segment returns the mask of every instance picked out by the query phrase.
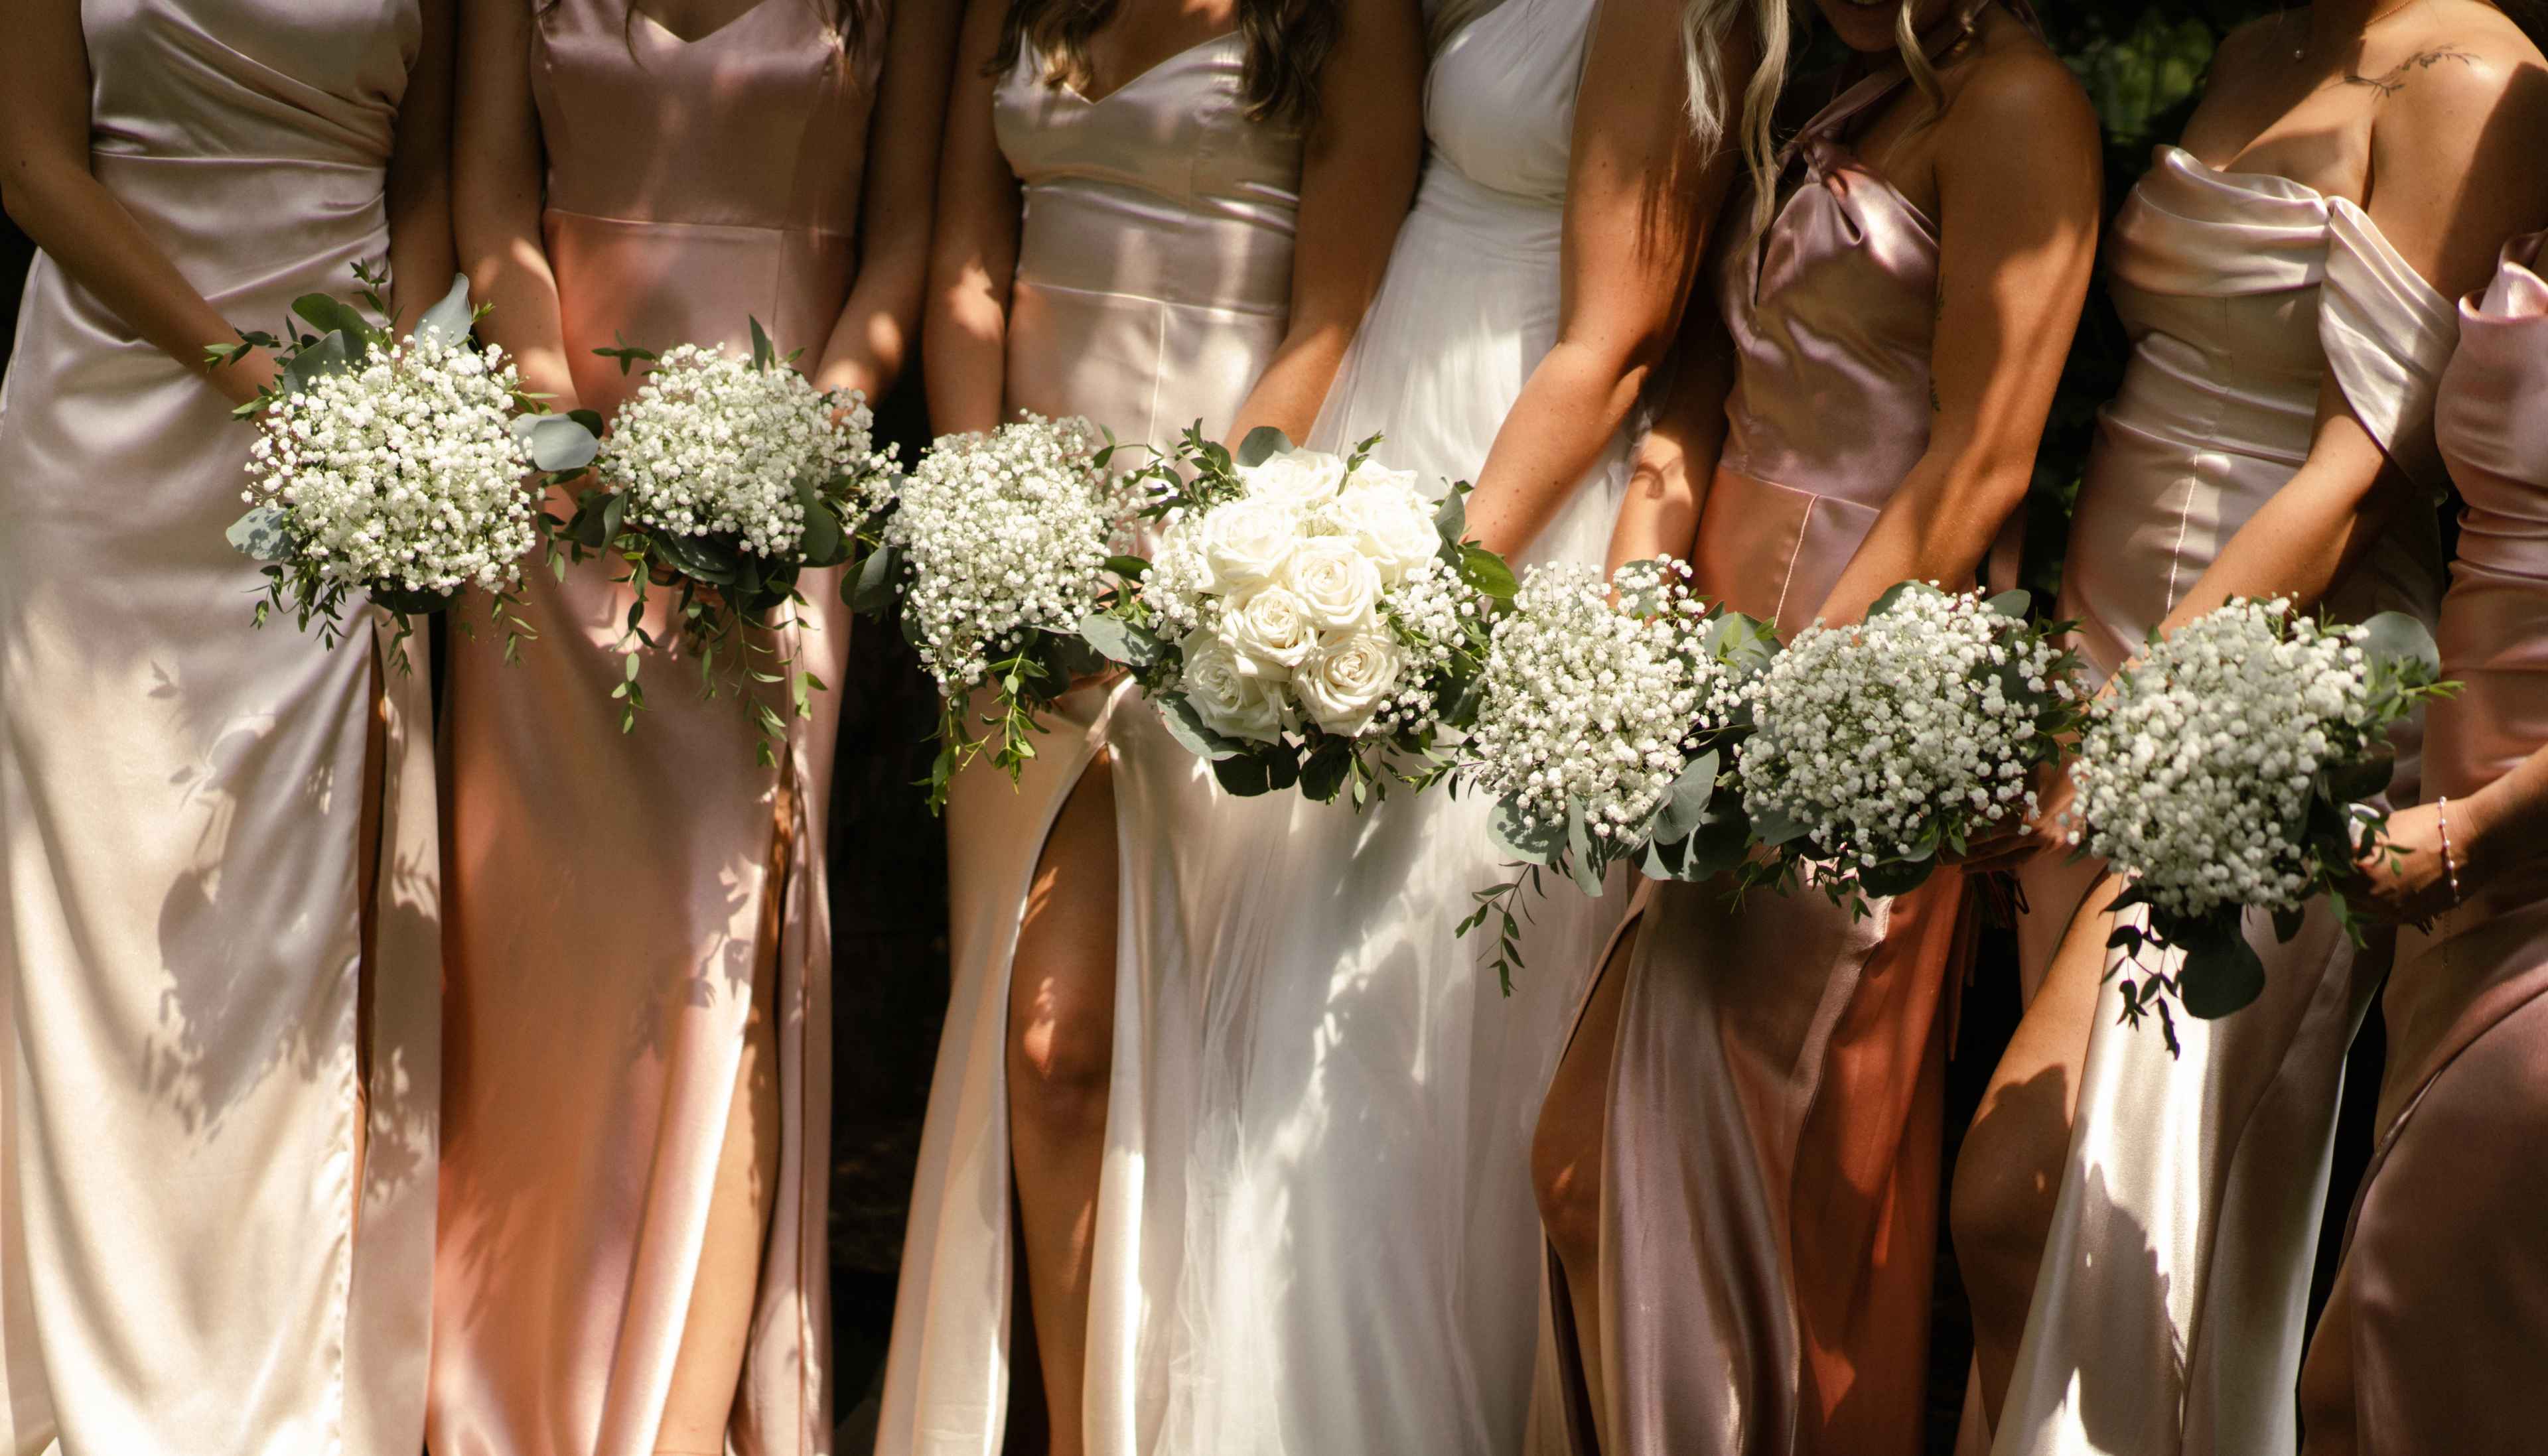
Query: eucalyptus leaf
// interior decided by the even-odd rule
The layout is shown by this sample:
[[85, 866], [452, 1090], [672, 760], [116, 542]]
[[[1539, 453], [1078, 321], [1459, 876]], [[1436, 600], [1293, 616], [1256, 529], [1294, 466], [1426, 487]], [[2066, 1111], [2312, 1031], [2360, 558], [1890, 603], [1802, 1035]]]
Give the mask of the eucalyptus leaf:
[[1317, 802], [1332, 802], [1350, 775], [1354, 761], [1349, 741], [1339, 738], [1329, 738], [1301, 765], [1298, 776], [1299, 785], [1306, 796]]
[[1738, 800], [1730, 798], [1714, 806], [1703, 824], [1686, 840], [1679, 877], [1688, 881], [1702, 881], [1734, 870], [1745, 863], [1750, 851], [1751, 827]]
[[2213, 1021], [2244, 1008], [2257, 999], [2265, 986], [2265, 971], [2259, 956], [2233, 923], [2229, 934], [2205, 936], [2181, 947], [2184, 958], [2177, 980], [2179, 998], [2189, 1015]]
[[250, 559], [262, 562], [285, 562], [290, 556], [289, 514], [281, 505], [261, 504], [248, 510], [228, 528], [226, 538], [232, 547]]
[[1517, 593], [1518, 584], [1509, 566], [1494, 553], [1474, 544], [1465, 544], [1461, 549], [1460, 575], [1471, 587], [1488, 596], [1500, 601], [1508, 601]]
[[513, 428], [534, 465], [539, 470], [552, 473], [578, 471], [591, 464], [597, 453], [598, 439], [583, 422], [569, 415], [523, 415], [514, 421]]
[[1778, 650], [1778, 641], [1771, 624], [1742, 612], [1722, 611], [1711, 622], [1704, 640], [1704, 650], [1739, 676], [1747, 678], [1767, 669]]
[[1150, 570], [1150, 563], [1141, 557], [1126, 555], [1108, 557], [1104, 564], [1104, 570], [1130, 581], [1140, 581]]
[[761, 370], [768, 370], [777, 360], [774, 346], [756, 317], [748, 319], [752, 343], [752, 356], [754, 367]]
[[1078, 622], [1078, 634], [1097, 652], [1109, 660], [1138, 670], [1153, 667], [1163, 659], [1166, 649], [1161, 639], [1147, 629], [1107, 613], [1090, 613]]
[[1926, 882], [1936, 866], [1934, 859], [1895, 858], [1879, 861], [1877, 864], [1861, 866], [1857, 877], [1866, 894], [1871, 898], [1889, 898], [1910, 892]]
[[1568, 870], [1576, 883], [1589, 897], [1598, 898], [1603, 891], [1601, 871], [1593, 863], [1592, 838], [1581, 801], [1569, 803], [1567, 834], [1569, 857]]
[[2367, 656], [2422, 664], [2436, 677], [2441, 670], [2440, 656], [2430, 628], [2420, 620], [2405, 612], [2385, 611], [2368, 618], [2362, 625], [2366, 634], [2361, 645]]
[[469, 337], [474, 320], [469, 284], [465, 275], [456, 275], [445, 297], [421, 315], [414, 331], [415, 337], [457, 343]]
[[1986, 608], [2001, 615], [2023, 621], [2031, 610], [2032, 597], [2030, 592], [2022, 589], [2015, 589], [1988, 596], [1982, 603]]
[[881, 614], [891, 609], [895, 600], [893, 589], [899, 558], [899, 548], [885, 547], [871, 552], [861, 564], [850, 598], [851, 609], [862, 614]]
[[1446, 547], [1456, 550], [1463, 543], [1466, 529], [1465, 492], [1455, 486], [1444, 497], [1437, 507], [1434, 520], [1438, 532]]
[[1217, 763], [1250, 752], [1250, 745], [1221, 734], [1204, 724], [1193, 705], [1182, 696], [1166, 695], [1155, 700], [1163, 724], [1178, 742], [1199, 757]]
[[1866, 615], [1871, 617], [1886, 614], [1907, 594], [1916, 592], [1933, 592], [1937, 590], [1917, 580], [1906, 580], [1886, 589], [1869, 607]]
[[344, 332], [329, 332], [311, 345], [299, 351], [285, 367], [282, 376], [287, 391], [298, 392], [315, 380], [350, 370], [360, 353]]
[[1260, 754], [1233, 754], [1213, 761], [1213, 772], [1223, 789], [1234, 797], [1249, 797], [1260, 796], [1272, 790], [1267, 761]]
[[848, 542], [838, 517], [810, 483], [800, 480], [796, 484], [796, 496], [804, 518], [798, 553], [806, 567], [818, 569], [837, 566], [848, 558]]
[[1691, 761], [1675, 780], [1655, 820], [1653, 838], [1659, 841], [1683, 841], [1699, 828], [1714, 796], [1720, 762], [1719, 754], [1710, 752]]
[[1791, 817], [1774, 806], [1750, 810], [1751, 825], [1755, 839], [1765, 847], [1777, 848], [1804, 837], [1811, 827], [1805, 822]]
[[1522, 816], [1510, 800], [1500, 800], [1491, 811], [1488, 820], [1489, 838], [1499, 854], [1510, 860], [1537, 864], [1553, 864], [1564, 836], [1563, 827], [1544, 823], [1525, 827]]
[[1279, 456], [1292, 453], [1297, 448], [1285, 432], [1271, 425], [1260, 425], [1250, 430], [1242, 440], [1235, 456], [1235, 463], [1241, 468], [1253, 468]]
[[369, 322], [354, 306], [325, 293], [312, 293], [294, 299], [291, 312], [309, 322], [321, 334], [342, 333], [355, 343], [357, 357], [361, 352], [360, 341], [368, 337], [372, 330]]
[[735, 586], [741, 583], [746, 571], [741, 556], [731, 547], [709, 538], [659, 533], [653, 539], [656, 551], [675, 568], [694, 581], [717, 586]]

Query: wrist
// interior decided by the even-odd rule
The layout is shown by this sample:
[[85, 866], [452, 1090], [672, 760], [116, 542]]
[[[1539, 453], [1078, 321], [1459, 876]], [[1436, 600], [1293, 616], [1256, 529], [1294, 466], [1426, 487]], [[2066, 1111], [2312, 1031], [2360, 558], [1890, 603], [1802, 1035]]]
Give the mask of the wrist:
[[261, 348], [250, 348], [231, 358], [207, 364], [206, 378], [216, 391], [236, 407], [253, 403], [281, 374], [281, 368], [269, 352]]

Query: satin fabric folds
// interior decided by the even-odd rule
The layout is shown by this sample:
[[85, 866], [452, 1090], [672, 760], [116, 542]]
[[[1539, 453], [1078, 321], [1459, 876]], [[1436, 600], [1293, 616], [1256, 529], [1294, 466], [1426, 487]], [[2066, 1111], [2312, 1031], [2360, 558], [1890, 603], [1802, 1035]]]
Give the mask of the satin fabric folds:
[[[758, 729], [731, 691], [706, 700], [658, 592], [646, 627], [663, 649], [640, 653], [648, 706], [624, 735], [615, 698], [630, 593], [590, 561], [564, 577], [527, 573], [524, 614], [541, 636], [510, 666], [489, 636], [454, 641], [445, 727], [453, 864], [449, 1139], [443, 1179], [431, 1441], [434, 1456], [642, 1456], [653, 1447], [692, 1297], [750, 1016], [768, 1017], [776, 1046], [777, 1161], [731, 1441], [739, 1456], [807, 1456], [830, 1448], [826, 1265], [832, 964], [823, 851], [838, 696], [817, 691], [811, 719], [790, 717], [774, 770], [757, 766]], [[874, 56], [852, 56], [816, 6], [770, 0], [690, 43], [614, 0], [563, 0], [526, 15], [530, 68], [548, 168], [543, 228], [581, 403], [608, 413], [643, 380], [592, 351], [622, 339], [658, 351], [687, 342], [746, 348], [756, 318], [780, 350], [819, 360], [852, 282]], [[833, 572], [813, 572], [784, 645], [825, 683], [842, 683], [850, 626]]]
[[[877, 1456], [998, 1456], [1006, 1433], [1014, 1378], [1037, 1378], [1010, 1343], [1028, 1319], [1019, 1297], [1007, 1087], [1011, 966], [1031, 881], [1054, 820], [1098, 753], [1111, 752], [1121, 893], [1106, 1147], [1095, 1218], [1084, 1401], [1086, 1449], [1101, 1456], [1166, 1450], [1157, 1437], [1179, 1376], [1162, 1333], [1184, 1262], [1180, 1238], [1184, 1123], [1194, 1047], [1185, 985], [1169, 972], [1188, 902], [1176, 856], [1203, 818], [1264, 811], [1216, 799], [1207, 772], [1126, 688], [1067, 695], [1018, 784], [983, 762], [957, 775], [949, 802], [953, 989], [923, 1138], [883, 1395]], [[1025, 198], [1007, 339], [1006, 407], [1048, 416], [1085, 415], [1128, 443], [1168, 444], [1198, 420], [1207, 438], [1223, 438], [1287, 328], [1301, 157], [1298, 135], [1247, 116], [1242, 40], [1231, 34], [1178, 52], [1095, 101], [1049, 78], [1032, 53], [995, 88], [995, 135]]]
[[[2383, 939], [2357, 955], [2321, 904], [2287, 943], [2259, 916], [2246, 929], [2268, 972], [2261, 999], [2223, 1021], [2175, 1018], [2183, 1054], [2172, 1058], [2155, 1026], [2125, 1025], [2111, 984], [2097, 1005], [2054, 1220], [1994, 1450], [2000, 1456], [2290, 1450], [2297, 1440], [2292, 1400], [2346, 1050], [2390, 958]], [[2308, 456], [2322, 381], [2331, 376], [2350, 413], [2413, 482], [2438, 494], [2444, 482], [2431, 432], [2434, 393], [2459, 331], [2456, 312], [2396, 253], [2361, 208], [2275, 175], [2216, 171], [2177, 147], [2164, 147], [2115, 223], [2108, 257], [2114, 298], [2136, 341], [2122, 392], [2104, 412], [2074, 518], [2060, 615], [2081, 621], [2080, 644], [2097, 681], [2114, 673]], [[2423, 511], [2409, 510], [2323, 602], [2329, 615], [2349, 621], [2394, 608], [2432, 621], [2440, 593], [2438, 543]], [[2074, 913], [2100, 913], [2083, 902], [2099, 866], [2050, 863], [2029, 871], [2021, 965], [2031, 994]], [[2398, 766], [2387, 799], [2403, 806], [2418, 793], [2420, 728], [2397, 730]]]
[[[1931, 1264], [1937, 1232], [1946, 981], [1964, 957], [1962, 878], [1950, 870], [1857, 918], [1812, 887], [1731, 903], [1724, 883], [1644, 885], [1611, 1067], [1601, 1167], [1598, 1275], [1609, 1451], [1629, 1456], [1914, 1452], [1920, 1439]], [[1761, 239], [1733, 227], [1716, 253], [1717, 298], [1738, 359], [1724, 449], [1697, 527], [1695, 591], [1794, 634], [1808, 624], [1886, 502], [1926, 450], [1939, 242], [1934, 225], [1844, 144], [1845, 128], [1905, 84], [1898, 69], [1856, 86], [1806, 126], [1785, 160], [1803, 174]], [[1539, 1453], [1592, 1456], [1594, 1428], [1566, 1281], [1553, 1250], [1544, 1259], [1550, 1316], [1543, 1337]]]
[[[406, 645], [414, 676], [381, 668], [382, 618], [360, 607], [333, 649], [281, 612], [260, 631], [250, 624], [261, 569], [228, 547], [253, 432], [213, 389], [141, 338], [52, 257], [41, 257], [28, 280], [0, 415], [0, 954], [8, 1035], [0, 1049], [0, 1451], [14, 1455], [413, 1453], [421, 1441], [438, 1093], [439, 874], [420, 636]], [[353, 263], [386, 256], [385, 171], [421, 26], [410, 0], [88, 0], [80, 9], [91, 75], [91, 170], [220, 315], [240, 328], [275, 328], [303, 293], [351, 294]], [[363, 956], [359, 842], [367, 727], [378, 704], [387, 722], [374, 950]], [[355, 1154], [369, 1070], [369, 1156]], [[401, 280], [438, 297], [447, 279]]]
[[[2346, 1252], [2302, 1374], [2301, 1405], [2307, 1456], [2386, 1456], [2526, 1450], [2541, 1440], [2540, 1342], [2548, 1324], [2548, 1181], [2538, 1151], [2548, 1133], [2548, 880], [2533, 845], [2510, 848], [2517, 861], [2425, 933], [2403, 932], [2399, 967], [2382, 996], [2390, 1051], [2377, 1111], [2378, 1142], [2349, 1226]], [[2548, 745], [2548, 285], [2539, 272], [2544, 233], [2510, 243], [2490, 288], [2462, 304], [2460, 347], [2442, 381], [2436, 434], [2466, 506], [2439, 633], [2445, 676], [2464, 687], [2428, 710], [2425, 788], [2458, 803]]]

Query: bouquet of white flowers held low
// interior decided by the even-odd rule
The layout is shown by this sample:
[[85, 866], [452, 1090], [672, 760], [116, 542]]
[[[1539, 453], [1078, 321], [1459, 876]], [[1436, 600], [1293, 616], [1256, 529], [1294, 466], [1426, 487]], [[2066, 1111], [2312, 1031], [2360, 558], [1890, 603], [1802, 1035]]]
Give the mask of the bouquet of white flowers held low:
[[[849, 590], [861, 612], [894, 616], [943, 693], [938, 753], [930, 780], [931, 806], [941, 810], [955, 774], [983, 751], [1014, 780], [1035, 754], [1040, 718], [1077, 679], [1104, 671], [1106, 664], [1078, 635], [1078, 623], [1121, 591], [1118, 575], [1138, 572], [1140, 562], [1118, 554], [1130, 541], [1127, 523], [1139, 501], [1139, 487], [1109, 470], [1116, 446], [1084, 418], [1049, 420], [1031, 414], [989, 432], [943, 436], [932, 444], [860, 538], [868, 549]], [[973, 692], [987, 685], [990, 693], [975, 735]]]
[[[2127, 1021], [2157, 1010], [2171, 1051], [2177, 1046], [2167, 998], [2197, 1018], [2218, 1018], [2249, 1004], [2264, 987], [2263, 965], [2241, 931], [2248, 909], [2267, 911], [2281, 940], [2297, 935], [2306, 903], [2321, 894], [2358, 945], [2360, 930], [2339, 889], [2364, 845], [2377, 843], [2387, 816], [2368, 802], [2388, 786], [2394, 767], [2388, 732], [2423, 702], [2448, 693], [2432, 637], [2421, 621], [2388, 612], [2355, 627], [2296, 617], [2286, 599], [2230, 601], [2151, 646], [2091, 708], [2072, 771], [2076, 788], [2069, 838], [2126, 877], [2130, 885], [2110, 909], [2145, 906], [2147, 928], [2126, 921], [2112, 937], [2140, 974], [2123, 977]], [[2142, 965], [2140, 953], [2171, 948], [2183, 957], [2174, 975]]]
[[704, 696], [734, 691], [763, 733], [758, 756], [770, 765], [787, 721], [755, 687], [781, 686], [795, 717], [811, 716], [811, 694], [828, 686], [795, 663], [786, 636], [803, 572], [844, 564], [892, 461], [873, 447], [870, 414], [859, 393], [818, 391], [751, 320], [751, 359], [688, 343], [659, 354], [627, 346], [596, 351], [628, 368], [638, 360], [652, 365], [643, 383], [612, 419], [592, 466], [601, 485], [582, 492], [571, 519], [547, 518], [551, 566], [562, 580], [569, 560], [602, 557], [633, 593], [621, 640], [626, 670], [612, 694], [622, 702], [622, 731], [630, 730], [645, 704], [640, 648], [662, 647], [642, 625], [653, 590], [673, 592], [681, 647], [692, 657]]
[[1859, 625], [1809, 627], [1792, 640], [1752, 688], [1756, 729], [1741, 755], [1739, 782], [1756, 841], [1770, 852], [1747, 866], [1746, 882], [1791, 886], [1800, 875], [1818, 883], [1837, 902], [1864, 914], [1867, 898], [1902, 894], [1925, 882], [1943, 853], [1963, 854], [1975, 838], [2021, 822], [2035, 809], [2034, 773], [2058, 759], [2083, 716], [2076, 656], [2055, 644], [2062, 627], [2030, 622], [2026, 592], [1949, 594], [1931, 584], [1903, 583], [1883, 593]]
[[1371, 465], [1368, 440], [1348, 458], [1296, 448], [1276, 429], [1253, 430], [1235, 457], [1194, 428], [1170, 456], [1141, 474], [1154, 488], [1143, 514], [1160, 522], [1154, 555], [1136, 567], [1140, 589], [1080, 624], [1086, 641], [1128, 669], [1180, 743], [1212, 763], [1218, 782], [1236, 796], [1297, 788], [1316, 802], [1344, 797], [1358, 807], [1386, 793], [1392, 778], [1421, 788], [1449, 771], [1443, 736], [1468, 722], [1492, 615], [1513, 592], [1512, 575], [1500, 558], [1465, 539], [1465, 486], [1432, 502], [1410, 475]]
[[1610, 865], [1631, 859], [1654, 878], [1702, 879], [1740, 864], [1748, 840], [1741, 804], [1718, 788], [1732, 778], [1731, 755], [1751, 727], [1746, 684], [1768, 666], [1777, 646], [1768, 625], [1706, 604], [1689, 592], [1687, 565], [1664, 559], [1623, 565], [1609, 588], [1591, 565], [1551, 565], [1529, 571], [1509, 612], [1495, 622], [1470, 738], [1459, 752], [1459, 777], [1497, 799], [1490, 833], [1520, 871], [1511, 879], [1476, 893], [1479, 908], [1458, 927], [1463, 936], [1494, 921], [1498, 928], [1494, 964], [1507, 992], [1520, 961], [1518, 904], [1524, 888], [1538, 894], [1542, 869], [1563, 869], [1587, 894], [1598, 896]]
[[[409, 672], [405, 643], [417, 616], [443, 611], [471, 586], [490, 594], [491, 620], [506, 629], [508, 658], [527, 634], [515, 596], [522, 561], [536, 543], [529, 477], [536, 464], [590, 453], [592, 438], [582, 425], [554, 419], [581, 447], [553, 436], [535, 450], [531, 431], [542, 422], [500, 349], [472, 345], [473, 311], [462, 280], [401, 340], [355, 306], [319, 293], [296, 300], [293, 313], [319, 332], [291, 328], [289, 341], [261, 332], [242, 332], [240, 342], [209, 351], [217, 367], [259, 347], [276, 351], [284, 366], [278, 379], [240, 411], [259, 431], [247, 464], [249, 509], [228, 532], [233, 547], [266, 565], [267, 592], [254, 611], [260, 627], [271, 609], [290, 605], [305, 631], [316, 620], [328, 646], [341, 640], [348, 603], [362, 595], [394, 617], [391, 662]], [[381, 273], [357, 264], [358, 302], [387, 318]]]

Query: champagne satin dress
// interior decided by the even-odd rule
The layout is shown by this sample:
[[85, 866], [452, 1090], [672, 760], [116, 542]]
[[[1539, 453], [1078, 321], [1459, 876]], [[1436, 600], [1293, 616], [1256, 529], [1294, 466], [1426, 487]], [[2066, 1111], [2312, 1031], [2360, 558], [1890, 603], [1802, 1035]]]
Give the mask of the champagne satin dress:
[[[1202, 818], [1267, 810], [1218, 797], [1207, 771], [1122, 686], [1068, 695], [1018, 784], [982, 764], [957, 776], [948, 806], [954, 987], [930, 1100], [905, 1246], [880, 1421], [879, 1456], [997, 1456], [1006, 1433], [1018, 1310], [1006, 1067], [1011, 965], [1030, 882], [1055, 818], [1098, 751], [1111, 751], [1122, 888], [1106, 1154], [1095, 1218], [1085, 1395], [1086, 1448], [1106, 1456], [1150, 1451], [1175, 1372], [1161, 1359], [1157, 1330], [1171, 1305], [1179, 1265], [1183, 1110], [1176, 1095], [1194, 1054], [1184, 987], [1159, 974], [1162, 942], [1183, 935], [1178, 848]], [[1208, 438], [1223, 438], [1287, 330], [1301, 165], [1299, 135], [1246, 115], [1242, 39], [1229, 34], [1171, 56], [1094, 101], [1046, 77], [1041, 58], [1029, 54], [994, 90], [996, 139], [1025, 192], [1023, 227], [1009, 314], [1006, 407], [1049, 416], [1085, 414], [1126, 442], [1166, 444], [1199, 419]]]
[[[825, 1234], [829, 1160], [831, 945], [822, 857], [838, 699], [816, 692], [812, 720], [791, 720], [776, 771], [756, 767], [757, 730], [732, 694], [703, 701], [686, 657], [648, 652], [649, 708], [623, 737], [612, 697], [628, 595], [590, 561], [559, 582], [531, 571], [526, 614], [541, 636], [508, 668], [492, 641], [455, 640], [446, 720], [452, 861], [449, 1132], [437, 1279], [432, 1442], [435, 1456], [639, 1456], [650, 1449], [681, 1341], [758, 978], [772, 988], [780, 1131], [776, 1181], [733, 1434], [743, 1453], [806, 1453], [829, 1446]], [[689, 43], [617, 0], [562, 0], [536, 8], [527, 44], [548, 172], [544, 230], [581, 403], [608, 413], [641, 380], [592, 352], [620, 336], [658, 350], [685, 341], [746, 347], [756, 318], [780, 349], [819, 358], [851, 286], [880, 13], [863, 56], [848, 53], [828, 4], [769, 0]], [[792, 645], [802, 668], [842, 683], [849, 621], [832, 573], [808, 573]]]
[[[2390, 1051], [2378, 1109], [2379, 1139], [2349, 1228], [2347, 1249], [2300, 1380], [2307, 1456], [2398, 1456], [2529, 1450], [2540, 1442], [2542, 1350], [2548, 1348], [2548, 1172], [2539, 1155], [2548, 1135], [2548, 875], [2532, 851], [2426, 933], [2401, 932], [2400, 967], [2382, 995]], [[2466, 503], [2452, 585], [2441, 606], [2439, 638], [2446, 677], [2464, 683], [2460, 694], [2427, 710], [2424, 788], [2455, 803], [2548, 746], [2548, 280], [2541, 275], [2543, 233], [2509, 243], [2491, 287], [2462, 304], [2460, 346], [2440, 384], [2438, 442]]]
[[[1938, 1228], [1947, 983], [1969, 959], [1962, 876], [1944, 870], [1914, 892], [1879, 901], [1860, 920], [1810, 886], [1785, 896], [1755, 891], [1736, 909], [1723, 882], [1642, 884], [1607, 1097], [1599, 1214], [1607, 1451], [1632, 1456], [1809, 1452], [1869, 1456], [1920, 1449], [1932, 1263]], [[1740, 204], [1716, 256], [1718, 298], [1737, 358], [1726, 441], [1699, 519], [1693, 588], [1791, 636], [1809, 624], [1884, 505], [1927, 449], [1939, 249], [1937, 226], [1853, 153], [1849, 129], [1908, 84], [1899, 64], [1855, 86], [1803, 127], [1783, 162], [1802, 174], [1762, 238], [1748, 239]], [[1594, 1429], [1564, 1271], [1549, 1250], [1534, 1452], [1592, 1456]]]
[[[2175, 1020], [2184, 1054], [2171, 1058], [2156, 1026], [2121, 1025], [2118, 989], [2100, 992], [2056, 1210], [1996, 1445], [1998, 1455], [2288, 1451], [2297, 1439], [2291, 1403], [2346, 1050], [2389, 959], [2382, 940], [2358, 956], [2321, 904], [2288, 944], [2258, 915], [2246, 927], [2268, 972], [2263, 997], [2223, 1021]], [[2220, 172], [2166, 145], [2115, 222], [2107, 260], [2114, 299], [2136, 341], [2122, 394], [2105, 410], [2075, 513], [2059, 615], [2075, 620], [2094, 681], [2115, 672], [2308, 454], [2322, 380], [2331, 374], [2355, 417], [2414, 482], [2438, 492], [2444, 481], [2431, 430], [2434, 390], [2459, 332], [2454, 310], [2396, 253], [2361, 208], [2276, 175]], [[2420, 511], [2409, 511], [2326, 600], [2324, 610], [2345, 621], [2396, 608], [2431, 621], [2441, 592], [2436, 533]], [[2031, 994], [2076, 911], [2100, 867], [2053, 859], [2029, 870], [2020, 966]], [[2418, 777], [2418, 726], [2402, 725], [2390, 803], [2412, 803]]]
[[[422, 638], [408, 644], [413, 677], [380, 668], [381, 625], [358, 614], [334, 650], [282, 617], [253, 628], [260, 568], [228, 547], [253, 432], [213, 389], [138, 335], [55, 258], [39, 257], [29, 278], [0, 413], [0, 1454], [251, 1456], [416, 1451], [422, 1428], [438, 1088], [439, 884]], [[299, 294], [353, 292], [352, 264], [387, 255], [386, 167], [424, 29], [412, 0], [84, 0], [93, 173], [214, 309], [239, 328], [275, 328]], [[387, 713], [377, 880], [358, 883], [367, 725]], [[379, 920], [367, 957], [359, 920], [367, 894]], [[355, 1152], [368, 1096], [368, 1157]], [[437, 297], [447, 279], [403, 280]]]

